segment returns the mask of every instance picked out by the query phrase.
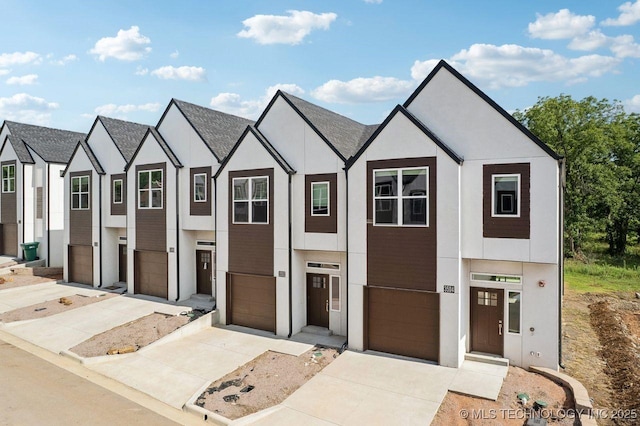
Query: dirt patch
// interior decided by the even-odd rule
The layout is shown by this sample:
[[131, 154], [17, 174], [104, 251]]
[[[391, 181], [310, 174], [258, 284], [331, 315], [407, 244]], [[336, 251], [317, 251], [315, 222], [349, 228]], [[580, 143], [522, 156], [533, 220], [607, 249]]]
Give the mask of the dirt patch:
[[[538, 414], [545, 418], [550, 424], [563, 425], [574, 425], [574, 420], [565, 414], [574, 409], [573, 398], [569, 390], [542, 376], [517, 367], [509, 367], [508, 374], [504, 381], [497, 402], [449, 392], [445, 397], [433, 421], [432, 426], [502, 425], [515, 426], [520, 426], [524, 424], [526, 419]], [[518, 394], [526, 393], [530, 397], [524, 406], [518, 399]], [[535, 401], [542, 401], [547, 404], [546, 408], [536, 411], [534, 407]]]
[[196, 404], [201, 407], [230, 419], [236, 419], [275, 405], [280, 403], [337, 357], [337, 350], [328, 348], [316, 347], [297, 357], [292, 355], [268, 351], [215, 382], [197, 399]]
[[102, 301], [115, 296], [114, 294], [102, 294], [97, 296], [72, 295], [20, 308], [0, 314], [0, 321], [7, 323], [26, 320], [42, 318], [68, 311], [94, 303]]
[[114, 349], [119, 353], [134, 352], [141, 348], [150, 344], [171, 333], [189, 322], [193, 317], [182, 315], [177, 316], [159, 313], [154, 313], [114, 328], [94, 336], [69, 350], [83, 357], [93, 357], [114, 354]]
[[0, 277], [0, 290], [26, 286], [50, 282], [56, 282], [58, 278], [54, 277], [47, 277], [24, 275], [5, 275]]
[[612, 390], [616, 395], [617, 408], [626, 409], [636, 409], [640, 411], [640, 351], [638, 350], [637, 339], [634, 335], [624, 319], [637, 314], [621, 314], [613, 307], [616, 305], [607, 300], [594, 303], [589, 306], [591, 313], [591, 324], [598, 335], [604, 350], [600, 350], [600, 355], [606, 362], [605, 371], [611, 379]]

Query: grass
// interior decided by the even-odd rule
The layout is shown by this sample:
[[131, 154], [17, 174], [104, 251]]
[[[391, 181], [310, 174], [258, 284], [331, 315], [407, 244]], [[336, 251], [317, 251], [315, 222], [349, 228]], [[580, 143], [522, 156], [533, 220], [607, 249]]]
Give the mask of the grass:
[[565, 283], [570, 289], [580, 293], [591, 292], [595, 293], [640, 291], [640, 267], [636, 266], [629, 267], [625, 267], [608, 264], [589, 263], [568, 259], [565, 263]]

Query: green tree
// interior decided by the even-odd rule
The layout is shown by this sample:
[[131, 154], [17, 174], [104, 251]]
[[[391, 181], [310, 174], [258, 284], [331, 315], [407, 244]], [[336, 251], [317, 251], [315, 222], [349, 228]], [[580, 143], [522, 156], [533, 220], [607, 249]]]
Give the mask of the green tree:
[[[534, 106], [524, 111], [516, 111], [513, 116], [525, 125], [533, 133], [564, 157], [566, 162], [565, 215], [566, 248], [574, 254], [580, 252], [586, 236], [593, 231], [603, 231], [611, 229], [611, 241], [615, 240], [614, 247], [626, 244], [626, 237], [629, 223], [624, 215], [630, 211], [622, 193], [622, 177], [627, 177], [628, 173], [618, 169], [617, 159], [626, 163], [630, 151], [626, 148], [618, 151], [619, 159], [614, 156], [620, 139], [628, 138], [628, 122], [623, 109], [619, 102], [611, 102], [590, 97], [577, 101], [566, 95], [539, 98]], [[616, 234], [621, 232], [625, 235], [624, 243]]]

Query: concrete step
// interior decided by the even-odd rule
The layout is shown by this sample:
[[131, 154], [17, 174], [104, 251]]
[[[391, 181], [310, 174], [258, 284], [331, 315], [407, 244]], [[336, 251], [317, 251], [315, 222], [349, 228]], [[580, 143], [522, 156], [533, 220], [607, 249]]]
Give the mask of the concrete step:
[[101, 288], [102, 290], [106, 290], [114, 293], [123, 294], [127, 292], [127, 283], [123, 282], [116, 282], [111, 285], [104, 287]]
[[491, 364], [508, 367], [509, 365], [509, 360], [495, 355], [479, 353], [465, 353], [465, 360], [467, 360], [484, 363]]
[[195, 294], [191, 295], [190, 299], [195, 300], [210, 302], [215, 300], [211, 295], [207, 294]]
[[211, 295], [199, 294], [192, 294], [189, 299], [179, 302], [180, 304], [188, 306], [193, 309], [197, 309], [204, 310], [206, 313], [215, 309], [216, 303], [215, 299]]
[[326, 328], [317, 326], [309, 325], [302, 327], [301, 332], [311, 334], [322, 336], [330, 336], [332, 335], [332, 331]]

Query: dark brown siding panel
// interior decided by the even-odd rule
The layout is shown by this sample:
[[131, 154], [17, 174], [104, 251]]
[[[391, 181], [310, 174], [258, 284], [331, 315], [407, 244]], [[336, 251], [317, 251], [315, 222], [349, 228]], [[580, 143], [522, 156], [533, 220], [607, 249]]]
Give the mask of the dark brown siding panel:
[[230, 291], [230, 304], [228, 308], [231, 315], [229, 323], [267, 331], [275, 332], [276, 326], [276, 277], [255, 276], [240, 274], [230, 274], [230, 285], [227, 290]]
[[[127, 206], [126, 199], [127, 201], [126, 192], [126, 174], [115, 174], [111, 175], [110, 186], [110, 205], [111, 215], [126, 215], [127, 211]], [[114, 204], [114, 180], [122, 180], [122, 203]]]
[[[166, 252], [166, 211], [167, 189], [167, 180], [175, 178], [167, 175], [167, 170], [166, 163], [156, 163], [136, 166], [135, 175], [135, 183], [136, 223], [136, 249]], [[138, 172], [145, 170], [156, 170], [159, 169], [163, 171], [163, 204], [161, 209], [138, 209]]]
[[[201, 167], [197, 168], [190, 168], [190, 214], [194, 216], [208, 216], [212, 215], [212, 194], [211, 167]], [[203, 173], [207, 174], [205, 180], [206, 184], [206, 202], [194, 202], [194, 175]]]
[[15, 168], [15, 191], [13, 192], [1, 193], [0, 208], [0, 220], [2, 224], [13, 224], [17, 223], [17, 208], [16, 195], [22, 182], [18, 182], [18, 171], [16, 161], [5, 161], [1, 163], [2, 166], [14, 164]]
[[42, 219], [43, 217], [43, 188], [41, 187], [37, 187], [36, 190], [36, 213], [35, 215], [36, 219]]
[[[431, 291], [436, 291], [436, 247], [437, 239], [436, 206], [437, 192], [436, 169], [436, 157], [373, 161], [367, 162], [367, 282], [369, 286], [390, 287]], [[402, 167], [418, 167], [425, 166], [429, 167], [429, 227], [373, 226], [373, 170], [380, 169]]]
[[70, 172], [69, 186], [68, 190], [70, 195], [72, 188], [72, 179], [70, 178], [81, 176], [89, 176], [89, 209], [83, 210], [75, 210], [71, 208], [72, 204], [72, 197], [69, 195], [70, 227], [70, 245], [87, 246], [92, 246], [92, 209], [93, 205], [92, 200], [93, 196], [92, 177], [92, 171], [88, 170], [86, 171]]
[[2, 229], [2, 254], [18, 256], [18, 228], [17, 223], [7, 223], [1, 225]]
[[368, 313], [368, 320], [367, 347], [372, 350], [425, 359], [438, 362], [439, 358], [439, 294], [431, 292], [411, 291], [383, 288], [369, 288], [365, 308]]
[[[337, 174], [318, 174], [305, 176], [305, 232], [322, 233], [337, 233]], [[329, 182], [329, 216], [312, 216], [311, 213], [311, 182]]]
[[[229, 172], [229, 272], [260, 275], [273, 276], [274, 272], [274, 216], [273, 212], [274, 204], [274, 184], [273, 179], [274, 173], [272, 169], [263, 169]], [[254, 176], [269, 176], [269, 224], [233, 224], [233, 178]]]
[[[530, 163], [514, 163], [512, 164], [492, 164], [483, 166], [483, 236], [486, 238], [503, 238], [526, 239], [530, 238]], [[506, 217], [492, 217], [492, 174], [521, 174], [520, 187], [520, 217], [516, 218]]]

